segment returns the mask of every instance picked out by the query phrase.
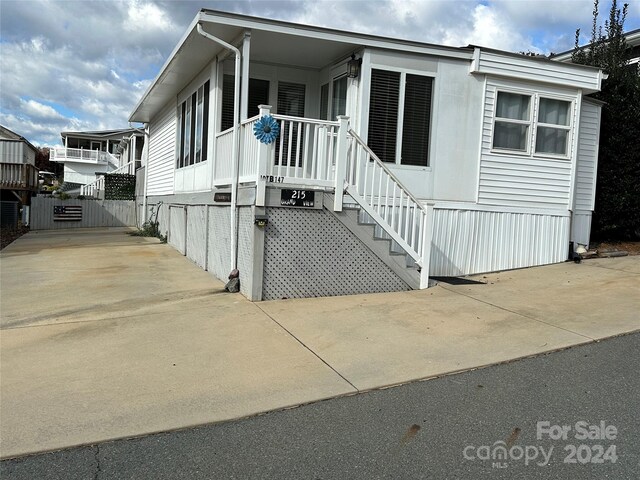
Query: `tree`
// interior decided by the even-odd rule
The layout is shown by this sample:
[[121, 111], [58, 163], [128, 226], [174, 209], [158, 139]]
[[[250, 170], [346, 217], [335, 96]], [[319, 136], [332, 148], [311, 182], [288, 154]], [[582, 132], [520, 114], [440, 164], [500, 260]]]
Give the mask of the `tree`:
[[37, 147], [35, 162], [35, 167], [42, 171], [54, 172], [57, 178], [62, 174], [63, 169], [63, 165], [61, 163], [53, 162], [49, 161], [49, 147]]
[[576, 42], [572, 62], [600, 67], [609, 77], [603, 81], [602, 90], [593, 96], [603, 102], [599, 154], [595, 207], [592, 229], [592, 237], [597, 240], [615, 240], [640, 239], [640, 76], [635, 65], [628, 65], [630, 49], [625, 41], [624, 28], [628, 4], [619, 10], [617, 0], [612, 0], [609, 16], [603, 27], [598, 25], [598, 0], [595, 0], [590, 45], [579, 47], [580, 30], [576, 30]]

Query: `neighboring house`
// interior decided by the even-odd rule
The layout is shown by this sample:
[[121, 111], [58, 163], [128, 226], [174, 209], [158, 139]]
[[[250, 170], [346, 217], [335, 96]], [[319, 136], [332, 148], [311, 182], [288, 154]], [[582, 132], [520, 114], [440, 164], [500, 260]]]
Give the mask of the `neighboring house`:
[[38, 176], [38, 170], [35, 165], [35, 161], [37, 149], [25, 138], [5, 127], [0, 125], [0, 187], [3, 201], [20, 201], [22, 205], [29, 205], [31, 196], [37, 192], [39, 187]]
[[[455, 276], [561, 262], [568, 259], [574, 206], [583, 192], [592, 202], [594, 174], [590, 190], [578, 189], [576, 180], [594, 167], [579, 160], [581, 151], [597, 148], [599, 104], [585, 101], [585, 95], [600, 90], [603, 74], [596, 68], [549, 61], [475, 46], [456, 48], [351, 33], [202, 9], [128, 119], [144, 123], [149, 137], [140, 202], [143, 220], [156, 220], [170, 243], [200, 266], [224, 281], [233, 268], [239, 269], [241, 291], [252, 300], [330, 295], [425, 288], [431, 276]], [[270, 144], [256, 140], [256, 130], [268, 138], [279, 126], [279, 136]]]
[[75, 132], [61, 132], [63, 147], [51, 147], [50, 152], [50, 161], [64, 163], [63, 177], [65, 184], [77, 187], [93, 184], [101, 178], [105, 173], [135, 173], [136, 161], [139, 166], [144, 146], [144, 133], [134, 128], [114, 130]]

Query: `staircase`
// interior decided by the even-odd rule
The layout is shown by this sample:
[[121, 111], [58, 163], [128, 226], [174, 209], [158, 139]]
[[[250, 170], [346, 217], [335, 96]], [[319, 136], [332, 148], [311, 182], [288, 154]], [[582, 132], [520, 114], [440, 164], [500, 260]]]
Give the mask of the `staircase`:
[[[413, 288], [423, 289], [429, 286], [429, 265], [432, 233], [433, 205], [423, 205], [400, 181], [355, 132], [351, 128], [345, 138], [338, 137], [336, 163], [336, 185], [332, 208], [328, 208], [355, 234]], [[341, 143], [346, 144], [346, 148], [340, 149]]]
[[382, 229], [374, 219], [357, 203], [349, 197], [340, 212], [334, 211], [334, 194], [325, 193], [323, 199], [324, 208], [336, 218], [386, 265], [412, 289], [420, 289], [420, 271], [418, 266], [410, 255]]

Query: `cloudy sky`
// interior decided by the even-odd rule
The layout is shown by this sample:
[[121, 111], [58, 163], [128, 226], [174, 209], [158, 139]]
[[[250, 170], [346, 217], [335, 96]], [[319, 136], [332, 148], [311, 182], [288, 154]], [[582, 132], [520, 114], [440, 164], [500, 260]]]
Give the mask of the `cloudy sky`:
[[[60, 144], [59, 132], [71, 130], [95, 130], [126, 127], [129, 113], [158, 71], [200, 8], [207, 8], [380, 35], [455, 46], [475, 44], [511, 51], [560, 52], [573, 47], [575, 29], [580, 27], [586, 36], [590, 30], [593, 0], [378, 0], [356, 1], [291, 0], [285, 1], [258, 0], [246, 1], [166, 0], [92, 1], [0, 0], [0, 123], [39, 145]], [[625, 30], [640, 29], [640, 0], [631, 0]], [[611, 0], [600, 0], [601, 21], [607, 17]]]

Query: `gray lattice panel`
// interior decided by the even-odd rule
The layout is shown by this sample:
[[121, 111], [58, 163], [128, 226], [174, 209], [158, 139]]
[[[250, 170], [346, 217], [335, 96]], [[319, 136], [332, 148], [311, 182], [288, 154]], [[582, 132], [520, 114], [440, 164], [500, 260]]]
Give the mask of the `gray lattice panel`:
[[168, 243], [173, 246], [177, 250], [183, 254], [185, 254], [186, 240], [186, 226], [185, 219], [186, 211], [183, 206], [170, 206], [169, 211], [169, 228]]
[[252, 207], [239, 207], [238, 221], [238, 269], [240, 273], [240, 280], [241, 291], [245, 296], [249, 297], [251, 293], [251, 279], [253, 272], [253, 249], [254, 227]]
[[207, 225], [207, 206], [199, 205], [191, 205], [187, 207], [187, 248], [186, 246], [187, 257], [203, 269], [206, 267], [207, 245], [207, 235], [206, 231]]
[[277, 208], [266, 209], [270, 220], [266, 228], [263, 291], [263, 299], [294, 298], [326, 296], [408, 290], [409, 286], [381, 261], [341, 223], [325, 210], [312, 210]]
[[224, 206], [209, 206], [208, 252], [208, 262], [207, 269], [215, 276], [219, 279], [226, 282], [231, 269], [230, 250], [230, 207]]

